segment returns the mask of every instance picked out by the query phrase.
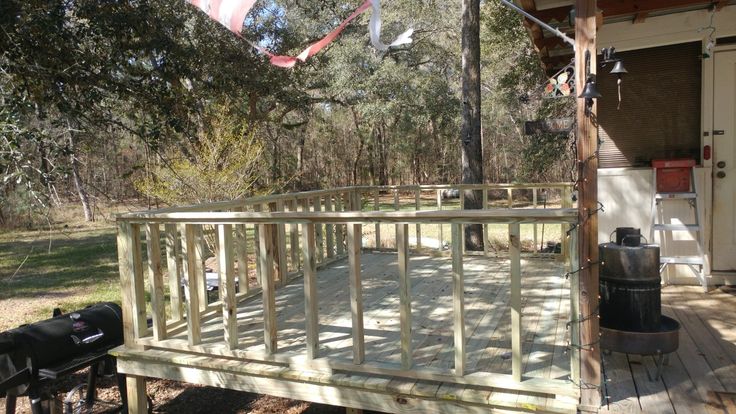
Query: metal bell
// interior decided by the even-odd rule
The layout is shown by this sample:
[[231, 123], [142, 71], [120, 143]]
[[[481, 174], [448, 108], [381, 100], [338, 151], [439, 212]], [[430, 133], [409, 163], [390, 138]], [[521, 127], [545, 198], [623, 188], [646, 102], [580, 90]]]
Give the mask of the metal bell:
[[627, 74], [628, 72], [624, 66], [622, 60], [618, 60], [614, 65], [614, 66], [610, 72], [610, 74], [614, 74], [615, 75], [620, 76], [624, 74]]
[[591, 75], [588, 77], [582, 92], [577, 98], [583, 98], [588, 99], [599, 98], [603, 96], [597, 90], [595, 77]]

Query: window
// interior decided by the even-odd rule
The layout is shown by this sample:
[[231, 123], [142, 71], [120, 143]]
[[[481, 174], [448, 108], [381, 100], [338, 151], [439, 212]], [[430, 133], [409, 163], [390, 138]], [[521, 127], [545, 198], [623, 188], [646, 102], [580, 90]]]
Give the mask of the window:
[[618, 95], [615, 75], [609, 75], [611, 65], [598, 70], [597, 86], [603, 97], [598, 99], [599, 136], [603, 141], [600, 150], [600, 167], [635, 167], [650, 166], [651, 159], [668, 158], [692, 158], [700, 163], [701, 81], [701, 42], [689, 43], [616, 53], [622, 58], [629, 73], [624, 76], [621, 88], [622, 101], [618, 110]]

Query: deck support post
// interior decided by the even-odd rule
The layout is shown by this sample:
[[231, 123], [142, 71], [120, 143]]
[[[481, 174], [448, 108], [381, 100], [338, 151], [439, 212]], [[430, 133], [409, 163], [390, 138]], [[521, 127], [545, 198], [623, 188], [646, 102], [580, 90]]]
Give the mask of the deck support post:
[[147, 405], [146, 382], [145, 377], [129, 375], [126, 375], [126, 389], [128, 409], [128, 413], [138, 414], [139, 413], [148, 413]]
[[[125, 222], [119, 222], [117, 235], [118, 259], [122, 290], [123, 331], [125, 347], [131, 349], [138, 349], [143, 348], [136, 344], [136, 339], [142, 337], [146, 330], [146, 316], [143, 274], [141, 233], [139, 224], [133, 224]], [[147, 399], [145, 389], [145, 377], [126, 375], [126, 390], [129, 413], [141, 413], [146, 412]]]
[[[598, 164], [597, 151], [598, 146], [596, 118], [597, 110], [595, 101], [578, 98], [577, 103], [576, 127], [578, 179], [578, 217], [580, 277], [579, 291], [580, 314], [576, 316], [580, 326], [581, 383], [580, 411], [597, 410], [601, 402], [600, 390], [601, 380], [601, 373], [599, 339], [599, 320], [596, 316], [598, 307], [599, 274], [598, 259], [597, 173]], [[596, 58], [596, 0], [576, 0], [574, 6], [576, 11], [575, 22], [575, 52], [576, 94], [582, 92], [586, 82], [587, 74], [595, 74], [597, 65]]]

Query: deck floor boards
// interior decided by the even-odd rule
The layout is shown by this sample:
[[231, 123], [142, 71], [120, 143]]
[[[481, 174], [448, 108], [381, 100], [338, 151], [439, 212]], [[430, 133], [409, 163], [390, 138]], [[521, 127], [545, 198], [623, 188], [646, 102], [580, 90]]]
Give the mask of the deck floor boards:
[[656, 369], [653, 358], [615, 353], [604, 355], [604, 370], [606, 378], [605, 390], [607, 397], [601, 412], [618, 414], [639, 412], [646, 413], [730, 413], [729, 409], [715, 393], [736, 392], [736, 308], [736, 291], [716, 289], [704, 294], [699, 286], [665, 286], [662, 291], [662, 313], [677, 320], [681, 323], [679, 350], [669, 356], [669, 363], [662, 368], [662, 378], [656, 381], [650, 381]]
[[[492, 367], [506, 374], [511, 374], [510, 353], [509, 265], [507, 260], [477, 256], [464, 260], [468, 374]], [[411, 256], [409, 266], [411, 282], [413, 359], [416, 366], [428, 366], [451, 370], [453, 366], [451, 263], [444, 257]], [[565, 297], [566, 287], [561, 263], [542, 259], [523, 259], [523, 318], [525, 361], [525, 376], [543, 377], [552, 370], [552, 358], [557, 348], [566, 346], [555, 333]], [[363, 254], [361, 267], [363, 287], [366, 362], [400, 363], [398, 266], [395, 254], [385, 253]], [[352, 343], [347, 270], [347, 261], [338, 261], [317, 271], [319, 315], [319, 356], [344, 359], [352, 359]], [[305, 325], [303, 287], [301, 279], [297, 278], [277, 291], [276, 312], [279, 351], [303, 352], [305, 348]], [[240, 304], [238, 311], [238, 350], [264, 351], [262, 326], [261, 297], [255, 296]], [[204, 345], [222, 342], [223, 332], [221, 318], [217, 317], [203, 323], [202, 341]], [[569, 370], [569, 358], [554, 361], [563, 370]], [[186, 340], [183, 332], [171, 340]], [[530, 351], [536, 352], [530, 363]]]

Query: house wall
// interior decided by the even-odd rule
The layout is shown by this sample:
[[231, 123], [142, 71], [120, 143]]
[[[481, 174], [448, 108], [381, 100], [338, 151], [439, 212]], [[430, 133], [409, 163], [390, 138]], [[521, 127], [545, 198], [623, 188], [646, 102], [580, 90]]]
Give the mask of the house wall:
[[[599, 200], [603, 205], [605, 211], [599, 212], [599, 225], [598, 238], [600, 243], [609, 242], [613, 231], [618, 227], [631, 227], [640, 228], [643, 236], [651, 243], [656, 243], [662, 245], [662, 252], [668, 255], [697, 255], [696, 232], [667, 232], [668, 236], [663, 241], [660, 234], [652, 234], [653, 169], [649, 168], [609, 168], [599, 170], [598, 186]], [[686, 200], [671, 200], [664, 203], [664, 222], [675, 224], [679, 223], [686, 224], [694, 223], [694, 211]], [[698, 280], [686, 265], [670, 266], [662, 276], [666, 282], [676, 284], [697, 284]], [[695, 168], [695, 177], [697, 188], [703, 188], [705, 175], [703, 168]], [[698, 203], [701, 223], [703, 223], [705, 199], [704, 192], [699, 191]]]
[[[639, 227], [646, 238], [651, 238], [651, 201], [654, 194], [651, 168], [612, 168], [599, 170], [599, 198], [605, 207], [605, 212], [600, 212], [599, 227], [599, 240], [603, 242], [609, 240], [609, 235], [616, 227], [625, 226]], [[623, 22], [605, 24], [599, 30], [597, 40], [598, 48], [613, 46], [620, 51], [632, 50], [698, 41], [705, 45], [708, 41], [709, 30], [701, 30], [710, 24], [711, 13], [707, 10], [694, 11], [647, 18], [643, 23]], [[711, 160], [701, 160], [703, 166], [695, 169], [699, 195], [698, 204], [704, 229], [705, 273], [710, 275], [711, 225]], [[701, 139], [701, 146], [712, 145], [711, 134], [713, 113], [712, 103], [713, 75], [713, 59], [702, 59], [702, 81], [701, 128], [704, 133]], [[736, 5], [725, 6], [713, 16], [714, 35], [718, 38], [736, 36]], [[664, 241], [667, 254], [691, 255], [696, 253], [695, 244], [695, 234], [675, 231], [670, 239]], [[670, 283], [696, 284], [697, 280], [687, 266], [671, 266], [662, 276]], [[692, 218], [691, 210], [686, 201], [671, 201], [665, 214], [670, 220], [680, 219], [684, 222]], [[710, 276], [709, 284], [728, 282], [735, 282], [732, 274], [720, 274]], [[730, 45], [719, 48], [734, 48]], [[654, 241], [661, 243], [657, 236]]]

